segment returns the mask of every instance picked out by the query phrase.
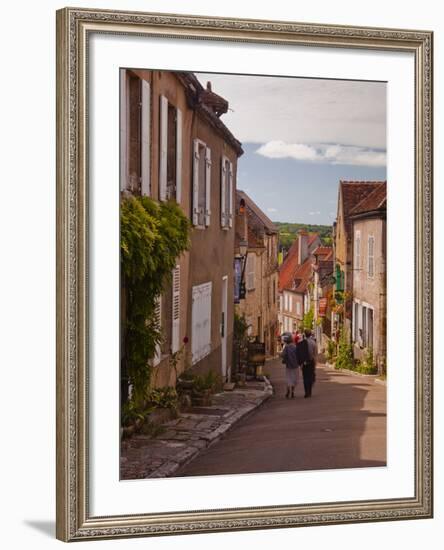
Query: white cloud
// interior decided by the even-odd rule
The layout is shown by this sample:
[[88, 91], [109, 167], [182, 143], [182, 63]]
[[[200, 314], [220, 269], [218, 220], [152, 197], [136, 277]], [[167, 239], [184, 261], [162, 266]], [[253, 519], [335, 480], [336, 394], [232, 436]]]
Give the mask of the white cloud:
[[241, 142], [264, 143], [279, 140], [295, 144], [337, 143], [369, 148], [386, 149], [386, 82], [373, 82], [242, 75], [196, 74], [204, 86], [210, 80], [214, 91], [227, 99], [230, 109], [221, 119]]
[[316, 150], [312, 147], [302, 144], [291, 144], [280, 141], [270, 141], [259, 148], [256, 152], [261, 155], [270, 158], [294, 158], [300, 160], [316, 160], [317, 154]]
[[386, 166], [386, 153], [383, 151], [354, 146], [322, 144], [311, 145], [296, 143], [287, 143], [283, 141], [271, 141], [264, 144], [257, 149], [256, 153], [268, 158], [276, 159], [288, 158], [297, 160], [332, 164], [337, 165], [348, 165], [361, 166], [382, 167]]
[[309, 212], [309, 215], [313, 216], [314, 215], [319, 215], [322, 213], [319, 211], [312, 211], [314, 212]]
[[267, 212], [272, 213], [274, 213], [278, 211], [276, 208], [267, 208]]

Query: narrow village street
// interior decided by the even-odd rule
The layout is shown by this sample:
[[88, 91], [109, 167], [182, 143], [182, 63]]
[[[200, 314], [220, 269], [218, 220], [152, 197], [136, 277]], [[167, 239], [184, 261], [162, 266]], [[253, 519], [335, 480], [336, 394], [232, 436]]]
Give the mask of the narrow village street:
[[384, 384], [376, 382], [374, 376], [363, 376], [335, 370], [322, 364], [317, 365], [317, 379], [311, 399], [304, 399], [302, 379], [300, 379], [294, 399], [285, 399], [285, 369], [279, 358], [267, 363], [265, 371], [269, 375], [275, 390], [275, 394], [256, 411], [241, 421], [223, 438], [177, 472], [176, 476], [232, 474], [380, 466], [386, 465], [386, 388]]

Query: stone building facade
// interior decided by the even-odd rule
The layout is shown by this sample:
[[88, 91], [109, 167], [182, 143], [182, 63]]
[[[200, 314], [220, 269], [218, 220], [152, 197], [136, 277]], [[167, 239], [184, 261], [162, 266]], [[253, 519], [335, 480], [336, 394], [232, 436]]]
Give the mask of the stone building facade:
[[339, 181], [338, 197], [337, 218], [334, 227], [334, 263], [335, 291], [337, 299], [343, 301], [343, 312], [334, 319], [334, 331], [345, 329], [346, 333], [351, 337], [352, 313], [353, 277], [352, 257], [353, 253], [352, 225], [351, 212], [354, 208], [383, 182], [373, 181], [343, 181]]
[[277, 353], [276, 346], [278, 327], [278, 231], [276, 227], [244, 191], [236, 191], [236, 244], [235, 253], [239, 253], [239, 244], [242, 239], [248, 243], [244, 279], [246, 291], [245, 297], [236, 306], [236, 310], [240, 315], [244, 315], [249, 325], [249, 336], [265, 343], [266, 355], [273, 356]]
[[362, 360], [367, 352], [371, 350], [374, 362], [381, 372], [384, 368], [386, 359], [386, 183], [381, 183], [373, 192], [356, 206], [351, 212], [353, 235], [353, 293], [352, 338], [355, 359]]
[[162, 328], [163, 342], [152, 362], [154, 368], [153, 385], [158, 386], [175, 385], [176, 372], [170, 365], [171, 354], [179, 350], [183, 344], [184, 336], [188, 338], [187, 351], [178, 366], [178, 373], [187, 366], [201, 372], [212, 370], [226, 379], [230, 376], [234, 306], [233, 299], [234, 200], [236, 187], [237, 159], [243, 152], [240, 143], [219, 118], [228, 110], [228, 102], [213, 92], [209, 82], [205, 89], [193, 73], [128, 69], [120, 69], [120, 89], [121, 195], [147, 195], [158, 201], [176, 200], [192, 223], [191, 248], [179, 257], [172, 275], [172, 283], [168, 285], [159, 300], [158, 315]]
[[321, 244], [320, 236], [316, 233], [309, 234], [305, 231], [300, 231], [298, 236], [291, 246], [279, 270], [279, 280], [280, 306], [279, 315], [280, 333], [287, 332], [294, 332], [300, 329], [304, 315], [308, 312], [311, 306], [309, 288], [309, 284], [312, 278], [314, 258], [313, 253]]

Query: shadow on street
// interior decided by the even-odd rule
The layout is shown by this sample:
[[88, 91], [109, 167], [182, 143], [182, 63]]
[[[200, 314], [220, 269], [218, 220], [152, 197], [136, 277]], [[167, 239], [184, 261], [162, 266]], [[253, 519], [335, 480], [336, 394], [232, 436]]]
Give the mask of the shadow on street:
[[386, 466], [386, 386], [375, 383], [373, 377], [363, 377], [329, 369], [319, 364], [316, 371], [316, 382], [311, 399], [304, 399], [302, 377], [298, 381], [295, 399], [285, 399], [285, 370], [279, 358], [268, 363], [265, 369], [275, 389], [274, 395], [255, 412], [241, 421], [222, 439], [180, 470], [175, 477], [187, 476], [273, 472]]

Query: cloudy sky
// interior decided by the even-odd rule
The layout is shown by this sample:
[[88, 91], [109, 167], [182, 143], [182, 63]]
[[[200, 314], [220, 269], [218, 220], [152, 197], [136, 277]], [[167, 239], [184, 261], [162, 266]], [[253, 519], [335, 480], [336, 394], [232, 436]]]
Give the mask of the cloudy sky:
[[245, 153], [239, 160], [237, 187], [247, 192], [274, 221], [331, 224], [336, 215], [337, 190], [339, 179], [363, 180], [386, 179], [386, 83], [237, 75], [225, 75], [196, 73], [204, 87], [209, 79], [212, 83], [212, 90], [229, 100], [229, 112], [221, 118], [243, 145]]

